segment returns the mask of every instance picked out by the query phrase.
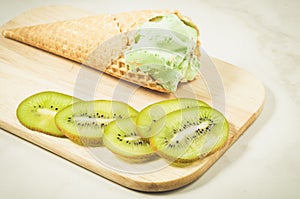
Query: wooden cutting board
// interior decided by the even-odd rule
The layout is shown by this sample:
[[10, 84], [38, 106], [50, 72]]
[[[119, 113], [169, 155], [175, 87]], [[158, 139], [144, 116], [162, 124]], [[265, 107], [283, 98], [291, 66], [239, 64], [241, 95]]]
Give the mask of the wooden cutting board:
[[[0, 36], [0, 83], [1, 87], [0, 110], [0, 126], [7, 131], [48, 150], [101, 176], [132, 189], [150, 192], [155, 192], [175, 189], [190, 183], [200, 177], [238, 138], [258, 116], [262, 110], [264, 99], [264, 88], [260, 81], [242, 69], [214, 58], [210, 58], [203, 53], [201, 75], [197, 80], [190, 83], [181, 84], [177, 92], [173, 94], [164, 94], [141, 88], [129, 83], [124, 82], [87, 67], [18, 42]], [[46, 90], [50, 90], [64, 93], [84, 99], [111, 99], [124, 101], [138, 110], [154, 102], [177, 97], [191, 97], [203, 100], [224, 113], [230, 124], [230, 136], [224, 148], [202, 160], [197, 161], [189, 165], [179, 166], [171, 165], [159, 158], [149, 162], [141, 163], [129, 163], [119, 159], [108, 151], [105, 147], [89, 148], [76, 145], [65, 138], [56, 138], [26, 129], [18, 121], [15, 114], [18, 104], [24, 99], [32, 94]], [[4, 29], [50, 22], [92, 15], [91, 13], [75, 8], [62, 6], [49, 6], [28, 11], [13, 19], [1, 27], [1, 33]]]

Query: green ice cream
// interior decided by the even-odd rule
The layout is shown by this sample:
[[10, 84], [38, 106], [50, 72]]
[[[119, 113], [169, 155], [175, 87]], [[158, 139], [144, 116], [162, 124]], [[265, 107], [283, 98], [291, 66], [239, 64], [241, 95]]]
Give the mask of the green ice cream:
[[199, 73], [200, 63], [198, 59], [194, 54], [194, 49], [195, 51], [198, 35], [197, 30], [192, 27], [187, 25], [174, 14], [171, 14], [166, 16], [158, 17], [141, 25], [136, 34], [135, 38], [135, 42], [125, 53], [125, 61], [131, 71], [140, 70], [148, 74], [160, 84], [164, 88], [172, 92], [176, 91], [178, 83], [182, 80], [192, 80]]

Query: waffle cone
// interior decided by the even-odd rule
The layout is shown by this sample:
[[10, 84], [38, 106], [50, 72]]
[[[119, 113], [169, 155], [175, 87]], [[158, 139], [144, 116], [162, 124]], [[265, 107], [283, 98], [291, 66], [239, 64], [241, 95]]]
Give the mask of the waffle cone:
[[70, 20], [32, 26], [16, 28], [3, 31], [3, 35], [8, 38], [13, 39], [55, 54], [97, 69], [113, 76], [139, 85], [154, 90], [162, 92], [170, 92], [157, 83], [152, 77], [140, 71], [129, 71], [128, 67], [124, 62], [123, 52], [131, 43], [129, 32], [133, 30], [141, 24], [155, 17], [173, 13], [177, 14], [180, 18], [193, 27], [197, 28], [190, 20], [175, 11], [162, 10], [160, 11], [138, 11], [115, 14], [105, 14]]

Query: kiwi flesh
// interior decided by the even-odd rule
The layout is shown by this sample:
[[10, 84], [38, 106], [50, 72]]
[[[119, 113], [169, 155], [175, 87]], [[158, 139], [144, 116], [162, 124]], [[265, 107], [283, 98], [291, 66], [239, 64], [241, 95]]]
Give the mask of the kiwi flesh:
[[150, 136], [150, 129], [151, 125], [157, 121], [162, 117], [171, 112], [182, 109], [194, 107], [199, 106], [203, 106], [208, 107], [209, 105], [202, 101], [190, 98], [178, 98], [176, 99], [166, 100], [152, 104], [146, 107], [139, 112], [136, 123], [137, 123], [137, 130], [140, 136], [141, 136], [147, 140]]
[[204, 157], [214, 152], [219, 149], [225, 144], [228, 137], [229, 129], [228, 123], [225, 117], [221, 113], [214, 109], [209, 107], [194, 107], [192, 108], [184, 109], [172, 112], [163, 117], [153, 124], [151, 130], [150, 145], [160, 156], [174, 162], [185, 163], [191, 162]]
[[55, 117], [55, 121], [58, 128], [72, 141], [78, 144], [86, 146], [98, 146], [102, 144], [102, 138], [105, 127], [111, 122], [117, 119], [121, 119], [131, 117], [137, 115], [137, 111], [133, 108], [125, 103], [117, 101], [103, 100], [96, 100], [94, 101], [89, 101], [79, 102], [69, 106], [60, 111]]
[[136, 117], [131, 117], [126, 119], [116, 120], [112, 122], [105, 128], [103, 138], [103, 144], [110, 150], [119, 157], [128, 161], [133, 162], [143, 162], [154, 158], [156, 155], [155, 151], [153, 151], [150, 145], [148, 140], [144, 140], [137, 134], [136, 129]]
[[71, 96], [56, 92], [50, 91], [43, 92], [37, 93], [27, 98], [20, 103], [17, 109], [16, 114], [19, 121], [23, 125], [29, 129], [41, 132], [47, 134], [59, 137], [64, 137], [64, 134], [60, 132], [55, 123], [54, 118], [58, 111], [71, 104], [80, 100], [75, 98]]

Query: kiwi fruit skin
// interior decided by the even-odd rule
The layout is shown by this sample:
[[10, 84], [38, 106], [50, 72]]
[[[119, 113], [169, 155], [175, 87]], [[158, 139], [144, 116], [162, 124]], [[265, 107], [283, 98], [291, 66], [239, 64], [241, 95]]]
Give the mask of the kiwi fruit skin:
[[141, 110], [138, 115], [136, 123], [137, 123], [137, 130], [140, 136], [146, 139], [150, 138], [150, 129], [151, 125], [157, 121], [162, 117], [171, 112], [182, 109], [195, 107], [199, 106], [203, 106], [208, 107], [210, 106], [206, 103], [200, 100], [189, 98], [178, 98], [176, 99], [166, 100], [155, 103], [148, 106]]
[[105, 100], [95, 100], [93, 101], [84, 101], [75, 103], [66, 107], [59, 112], [55, 117], [55, 121], [57, 126], [63, 134], [75, 143], [85, 146], [89, 146], [94, 147], [102, 145], [102, 138], [105, 127], [111, 122], [115, 120], [120, 119], [131, 117], [137, 115], [137, 111], [133, 108], [127, 104], [122, 102], [117, 101]]
[[221, 113], [214, 109], [209, 107], [193, 107], [172, 112], [163, 117], [153, 124], [151, 130], [151, 135], [154, 134], [149, 139], [151, 147], [162, 157], [177, 164], [186, 163], [190, 163], [196, 160], [201, 159], [215, 152], [224, 146], [229, 136], [229, 126], [227, 120]]
[[57, 92], [51, 91], [43, 91], [45, 92], [40, 92], [30, 96], [23, 100], [18, 106], [16, 111], [16, 115], [21, 124], [27, 128], [36, 131], [44, 133], [50, 135], [58, 137], [64, 137], [64, 135], [56, 126], [54, 118], [58, 111], [71, 104], [80, 101], [80, 100], [71, 96]]
[[149, 141], [143, 139], [137, 134], [136, 129], [136, 117], [131, 117], [126, 119], [116, 120], [108, 124], [104, 131], [103, 140], [103, 144], [118, 157], [129, 162], [135, 163], [144, 162], [158, 157], [151, 147]]

